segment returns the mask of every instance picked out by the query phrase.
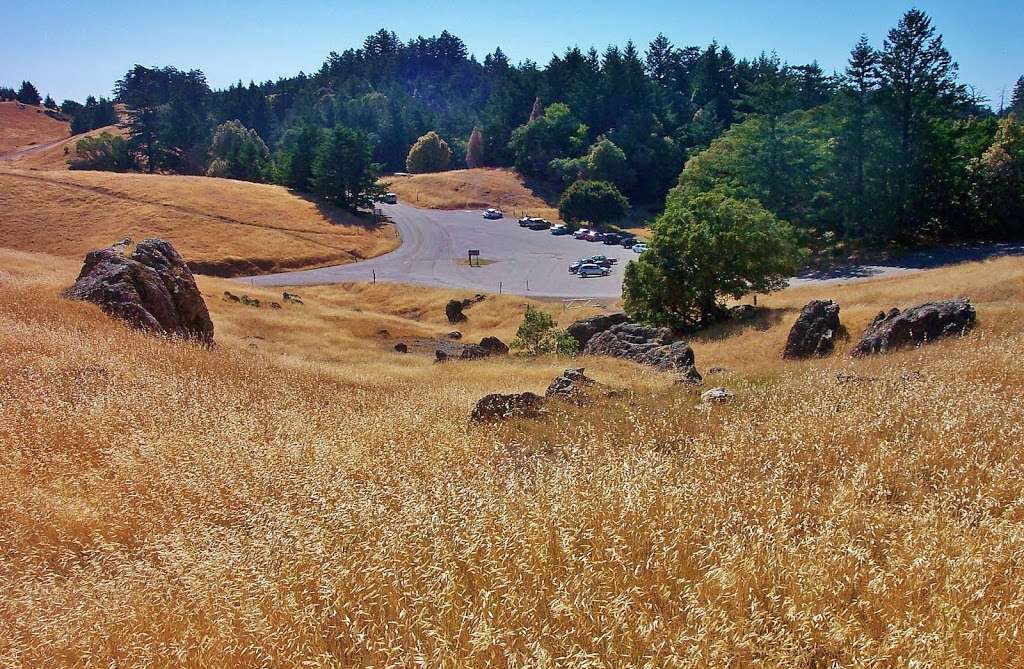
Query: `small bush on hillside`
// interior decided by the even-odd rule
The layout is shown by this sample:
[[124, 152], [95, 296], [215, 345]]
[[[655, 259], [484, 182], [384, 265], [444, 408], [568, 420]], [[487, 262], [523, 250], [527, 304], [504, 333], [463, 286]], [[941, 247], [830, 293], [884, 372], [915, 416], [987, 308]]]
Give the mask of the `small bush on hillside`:
[[515, 338], [511, 344], [511, 348], [529, 355], [555, 354], [560, 355], [573, 355], [578, 352], [578, 342], [566, 331], [558, 328], [556, 322], [550, 314], [527, 305], [523, 322], [518, 329]]
[[137, 167], [130, 150], [129, 143], [123, 137], [115, 136], [103, 131], [98, 137], [87, 137], [78, 141], [75, 146], [75, 156], [68, 161], [69, 168], [75, 170], [91, 170], [121, 172], [126, 172]]
[[406, 163], [407, 171], [411, 173], [426, 173], [443, 171], [447, 169], [452, 157], [452, 152], [447, 143], [436, 132], [431, 131], [419, 138], [409, 151]]
[[574, 182], [565, 192], [559, 202], [559, 215], [565, 221], [574, 223], [586, 221], [598, 225], [604, 225], [618, 221], [625, 217], [629, 210], [629, 202], [614, 185], [608, 182], [583, 180]]

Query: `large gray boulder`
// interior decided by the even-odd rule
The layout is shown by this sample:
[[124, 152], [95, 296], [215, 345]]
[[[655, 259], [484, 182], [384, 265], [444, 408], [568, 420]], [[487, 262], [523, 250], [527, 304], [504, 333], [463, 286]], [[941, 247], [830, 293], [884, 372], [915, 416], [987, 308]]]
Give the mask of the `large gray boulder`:
[[593, 336], [584, 349], [584, 353], [595, 355], [604, 355], [628, 359], [643, 364], [652, 366], [661, 371], [675, 371], [686, 376], [690, 375], [694, 367], [694, 354], [692, 348], [685, 342], [675, 340], [670, 329], [650, 327], [632, 323], [621, 323]]
[[860, 341], [853, 350], [853, 356], [862, 356], [877, 353], [885, 353], [906, 347], [919, 345], [949, 336], [961, 336], [973, 328], [976, 322], [976, 310], [967, 298], [920, 304], [901, 311], [895, 308], [887, 312], [880, 312], [864, 332]]
[[566, 328], [567, 332], [578, 342], [580, 350], [584, 349], [594, 335], [603, 332], [616, 325], [629, 322], [628, 316], [622, 312], [600, 315], [578, 320]]
[[145, 239], [128, 255], [131, 239], [125, 239], [110, 247], [89, 252], [74, 285], [64, 292], [68, 298], [96, 303], [104, 312], [135, 327], [155, 334], [177, 336], [209, 344], [213, 341], [214, 327], [202, 296], [186, 263], [169, 242], [159, 239]]
[[813, 300], [803, 307], [799, 316], [790, 330], [783, 354], [785, 359], [795, 359], [827, 356], [833, 352], [836, 338], [840, 330], [839, 305], [831, 300]]

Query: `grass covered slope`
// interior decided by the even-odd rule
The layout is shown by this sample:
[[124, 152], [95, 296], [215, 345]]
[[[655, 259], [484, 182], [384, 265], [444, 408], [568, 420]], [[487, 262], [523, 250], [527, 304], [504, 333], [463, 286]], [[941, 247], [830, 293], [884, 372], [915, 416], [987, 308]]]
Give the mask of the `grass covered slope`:
[[87, 252], [129, 235], [137, 240], [153, 235], [171, 241], [196, 270], [211, 274], [233, 276], [344, 263], [385, 253], [399, 244], [392, 225], [375, 225], [333, 207], [324, 206], [276, 186], [201, 177], [66, 171], [43, 171], [0, 169], [0, 246], [27, 251], [43, 252], [80, 259]]
[[111, 125], [70, 137], [52, 146], [35, 151], [25, 152], [7, 163], [11, 167], [20, 169], [43, 170], [69, 170], [68, 161], [77, 155], [77, 143], [81, 140], [88, 137], [97, 137], [103, 133], [107, 133], [117, 136], [127, 136], [127, 131], [119, 126]]
[[[695, 341], [698, 367], [728, 366], [723, 382], [738, 393], [733, 404], [702, 408], [695, 392], [653, 372], [613, 360], [579, 360], [597, 380], [633, 391], [603, 406], [557, 409], [548, 420], [487, 427], [466, 425], [474, 400], [494, 391], [540, 391], [568, 360], [506, 360], [433, 366], [428, 357], [389, 353], [376, 334], [434, 336], [447, 330], [441, 306], [453, 293], [388, 286], [330, 286], [301, 291], [306, 304], [259, 310], [217, 299], [230, 281], [200, 278], [219, 334], [212, 350], [152, 339], [109, 321], [94, 306], [59, 299], [78, 263], [0, 249], [0, 352], [6, 364], [0, 389], [0, 664], [268, 664], [484, 666], [528, 665], [691, 666], [967, 665], [1014, 666], [1024, 662], [1015, 634], [1024, 598], [1023, 404], [1019, 361], [1024, 352], [1024, 262], [1006, 259], [814, 293], [839, 299], [852, 332], [873, 311], [925, 297], [968, 294], [978, 306], [979, 328], [967, 338], [874, 359], [781, 363], [781, 342], [808, 292], [780, 293], [760, 326], [712, 333]], [[524, 303], [520, 298], [491, 297], [468, 311], [473, 335], [510, 332]], [[836, 372], [858, 374], [861, 382], [837, 384]]]
[[546, 198], [530, 187], [521, 175], [512, 169], [502, 168], [477, 168], [416, 175], [405, 177], [387, 177], [383, 180], [390, 184], [389, 189], [398, 195], [401, 200], [420, 207], [436, 209], [472, 209], [501, 208], [508, 215], [528, 215], [558, 220], [558, 211], [551, 198]]
[[52, 118], [46, 115], [41, 107], [28, 106], [15, 102], [0, 102], [0, 155], [55, 141], [68, 136], [69, 132], [69, 124]]

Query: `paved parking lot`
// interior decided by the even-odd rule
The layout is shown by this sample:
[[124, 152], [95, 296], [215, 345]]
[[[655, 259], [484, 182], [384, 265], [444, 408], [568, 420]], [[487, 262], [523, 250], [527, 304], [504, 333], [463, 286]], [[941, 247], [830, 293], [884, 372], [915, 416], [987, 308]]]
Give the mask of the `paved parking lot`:
[[[330, 267], [251, 277], [255, 285], [270, 286], [305, 285], [373, 280], [406, 283], [543, 297], [615, 299], [620, 297], [624, 264], [637, 255], [621, 246], [575, 240], [570, 235], [554, 236], [548, 231], [534, 231], [519, 227], [515, 219], [486, 220], [480, 211], [453, 211], [420, 209], [400, 203], [381, 206], [397, 227], [403, 243], [394, 252], [365, 261]], [[581, 278], [568, 272], [569, 262], [591, 255], [603, 255], [620, 259], [607, 277]], [[481, 250], [482, 267], [469, 267], [466, 262], [468, 249]]]

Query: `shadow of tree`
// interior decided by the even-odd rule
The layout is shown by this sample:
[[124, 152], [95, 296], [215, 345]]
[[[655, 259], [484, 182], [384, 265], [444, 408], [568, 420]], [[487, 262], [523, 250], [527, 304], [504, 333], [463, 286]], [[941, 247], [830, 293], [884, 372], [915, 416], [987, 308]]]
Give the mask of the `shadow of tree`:
[[344, 226], [356, 226], [371, 231], [377, 230], [391, 222], [383, 215], [379, 219], [370, 211], [360, 211], [355, 213], [327, 202], [314, 195], [289, 189], [289, 192], [297, 197], [313, 204], [321, 215], [333, 225]]
[[690, 335], [690, 340], [707, 342], [722, 341], [728, 339], [750, 329], [765, 331], [778, 324], [789, 315], [797, 313], [799, 310], [788, 308], [774, 308], [758, 307], [741, 317], [734, 317], [697, 331]]

